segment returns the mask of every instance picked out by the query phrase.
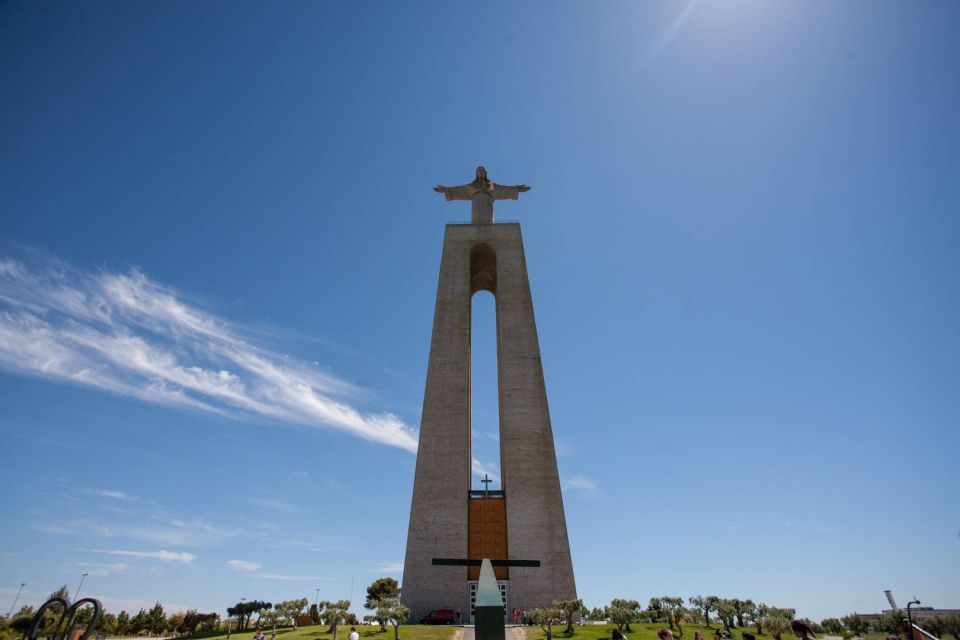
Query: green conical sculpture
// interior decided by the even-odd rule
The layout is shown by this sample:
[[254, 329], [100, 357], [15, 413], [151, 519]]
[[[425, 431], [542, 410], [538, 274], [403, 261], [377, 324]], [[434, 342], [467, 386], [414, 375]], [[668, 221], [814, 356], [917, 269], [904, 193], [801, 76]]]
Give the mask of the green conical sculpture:
[[475, 620], [475, 640], [505, 640], [505, 617], [504, 604], [490, 559], [483, 559], [477, 587], [474, 612]]

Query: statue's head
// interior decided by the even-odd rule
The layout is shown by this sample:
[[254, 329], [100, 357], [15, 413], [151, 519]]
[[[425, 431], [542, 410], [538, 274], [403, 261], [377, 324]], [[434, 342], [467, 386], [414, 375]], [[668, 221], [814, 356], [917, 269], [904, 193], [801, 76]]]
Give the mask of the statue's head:
[[476, 170], [476, 180], [487, 180], [487, 171], [484, 166], [478, 166]]

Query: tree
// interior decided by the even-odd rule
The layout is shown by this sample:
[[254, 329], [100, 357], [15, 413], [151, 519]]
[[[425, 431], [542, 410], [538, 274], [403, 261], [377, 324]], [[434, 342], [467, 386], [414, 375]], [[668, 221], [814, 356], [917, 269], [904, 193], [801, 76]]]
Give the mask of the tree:
[[33, 606], [25, 605], [8, 620], [8, 627], [20, 636], [24, 636], [28, 633], [32, 626], [35, 611]]
[[265, 610], [272, 609], [272, 604], [268, 602], [256, 600], [250, 601], [242, 601], [227, 609], [228, 616], [234, 616], [238, 618], [238, 631], [245, 630], [248, 626], [249, 620], [253, 613], [260, 613]]
[[906, 628], [907, 620], [905, 615], [901, 609], [894, 609], [881, 615], [877, 623], [879, 629], [893, 635], [899, 636], [903, 634]]
[[593, 621], [602, 621], [604, 618], [604, 612], [600, 608], [596, 607], [590, 611], [589, 615], [589, 619]]
[[374, 581], [366, 590], [366, 597], [365, 608], [370, 609], [376, 609], [379, 601], [385, 598], [390, 598], [394, 599], [400, 597], [400, 590], [398, 582], [394, 578], [388, 577], [384, 577]]
[[573, 599], [571, 600], [558, 600], [553, 602], [551, 608], [560, 610], [566, 622], [566, 626], [565, 633], [570, 634], [574, 634], [573, 621], [575, 616], [580, 612], [583, 607], [583, 599]]
[[840, 621], [849, 631], [855, 635], [859, 636], [867, 633], [870, 624], [863, 618], [856, 613], [854, 613], [849, 615], [842, 617]]
[[552, 608], [539, 608], [528, 612], [527, 617], [542, 628], [546, 636], [546, 640], [552, 640], [553, 636], [552, 627], [563, 622], [564, 618], [564, 613], [560, 609], [551, 607]]
[[716, 612], [717, 616], [721, 621], [725, 630], [729, 632], [734, 626], [734, 619], [736, 615], [736, 609], [732, 601], [728, 599], [720, 599], [716, 604]]
[[763, 619], [762, 625], [766, 627], [775, 640], [781, 640], [781, 635], [790, 631], [790, 619], [780, 616], [769, 616]]
[[275, 609], [270, 611], [265, 612], [262, 616], [263, 621], [271, 628], [271, 640], [276, 639], [276, 628], [278, 620], [280, 620], [283, 615], [279, 609], [281, 603], [276, 605]]
[[396, 598], [383, 598], [379, 601], [386, 603], [386, 610], [384, 613], [386, 618], [394, 628], [394, 640], [400, 640], [399, 635], [399, 626], [409, 618], [411, 612], [409, 608], [403, 604]]
[[676, 628], [681, 638], [684, 637], [683, 621], [686, 612], [684, 605], [683, 598], [679, 597], [662, 597], [660, 600], [661, 607], [667, 617], [671, 629]]
[[756, 607], [756, 606], [751, 599], [742, 600], [737, 598], [730, 600], [730, 602], [734, 609], [735, 614], [738, 627], [744, 627], [744, 616], [752, 614]]
[[618, 599], [614, 599], [605, 609], [604, 613], [606, 618], [610, 620], [621, 631], [631, 631], [630, 627], [630, 623], [636, 620], [639, 607], [639, 603], [635, 600]]
[[[376, 580], [367, 587], [366, 594], [365, 608], [379, 612], [388, 610], [389, 601], [399, 598], [400, 590], [398, 582], [394, 579], [390, 577], [385, 577]], [[376, 618], [380, 625], [380, 631], [383, 633], [386, 629], [387, 618], [379, 613], [375, 613]]]
[[130, 620], [129, 631], [132, 635], [138, 635], [143, 631], [148, 630], [148, 617], [146, 612], [144, 609], [140, 609], [140, 611]]
[[186, 613], [181, 611], [182, 612], [175, 612], [170, 614], [167, 620], [165, 631], [168, 633], [179, 634], [184, 633]]
[[952, 635], [956, 640], [960, 640], [960, 614], [955, 614], [943, 618], [943, 631]]
[[53, 592], [49, 595], [48, 599], [61, 598], [65, 600], [69, 603], [71, 603], [69, 587], [65, 584]]
[[710, 612], [715, 610], [719, 597], [711, 595], [709, 596], [698, 595], [688, 598], [688, 602], [693, 606], [697, 608], [703, 612], [704, 623], [707, 628], [712, 628], [710, 624]]
[[284, 601], [277, 603], [274, 607], [282, 618], [291, 622], [296, 631], [298, 623], [297, 618], [307, 606], [308, 602], [307, 598]]
[[648, 608], [645, 610], [651, 623], [659, 623], [664, 616], [664, 607], [661, 598], [655, 597], [651, 597], [648, 602]]
[[311, 604], [308, 611], [309, 615], [311, 619], [311, 623], [315, 625], [320, 623], [320, 612], [317, 604]]
[[102, 614], [97, 626], [96, 630], [105, 634], [110, 635], [115, 634], [116, 618], [114, 614], [104, 611]]
[[824, 628], [826, 632], [833, 634], [839, 634], [843, 631], [843, 626], [839, 619], [835, 618], [827, 618], [822, 620], [820, 624]]
[[323, 608], [322, 616], [326, 623], [330, 626], [327, 633], [333, 633], [333, 640], [337, 638], [337, 626], [347, 620], [347, 613], [351, 603], [349, 600], [334, 601], [336, 602], [324, 601], [321, 604]]
[[166, 629], [167, 620], [161, 603], [157, 602], [146, 615], [147, 616], [146, 627], [149, 633], [156, 635], [162, 635]]
[[122, 610], [117, 616], [115, 624], [115, 632], [117, 635], [124, 636], [130, 633], [130, 615], [124, 610]]

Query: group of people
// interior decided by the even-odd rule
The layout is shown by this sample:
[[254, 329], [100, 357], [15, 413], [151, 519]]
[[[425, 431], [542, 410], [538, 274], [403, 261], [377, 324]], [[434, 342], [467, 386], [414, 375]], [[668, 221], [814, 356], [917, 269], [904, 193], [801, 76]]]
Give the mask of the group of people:
[[[815, 632], [804, 622], [799, 620], [791, 621], [791, 629], [795, 637], [799, 640], [816, 640]], [[657, 631], [658, 640], [675, 640], [670, 629], [662, 628]], [[734, 638], [730, 631], [717, 629], [714, 635], [714, 640], [721, 640]], [[626, 635], [618, 628], [614, 628], [611, 634], [611, 640], [628, 640]], [[696, 631], [694, 635], [694, 640], [703, 640], [703, 636], [700, 631]], [[754, 634], [744, 633], [743, 635], [745, 640], [755, 640]]]

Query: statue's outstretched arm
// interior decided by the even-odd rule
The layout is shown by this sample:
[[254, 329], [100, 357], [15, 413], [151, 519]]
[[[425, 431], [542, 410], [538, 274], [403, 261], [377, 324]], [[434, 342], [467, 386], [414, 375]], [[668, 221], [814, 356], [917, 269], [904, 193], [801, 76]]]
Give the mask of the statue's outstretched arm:
[[494, 183], [492, 193], [493, 197], [498, 200], [507, 199], [518, 199], [519, 193], [530, 191], [530, 187], [526, 185], [507, 186]]
[[470, 184], [454, 187], [447, 187], [440, 185], [434, 187], [434, 190], [445, 195], [446, 200], [471, 200], [475, 192], [475, 188]]

